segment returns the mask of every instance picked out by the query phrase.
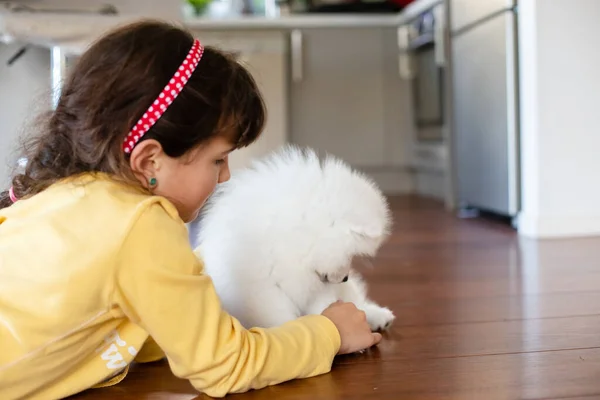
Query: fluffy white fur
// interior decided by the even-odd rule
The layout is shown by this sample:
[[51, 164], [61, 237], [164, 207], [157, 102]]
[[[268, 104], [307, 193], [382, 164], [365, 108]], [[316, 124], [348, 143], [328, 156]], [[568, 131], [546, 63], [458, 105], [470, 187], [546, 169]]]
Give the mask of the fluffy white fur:
[[234, 175], [230, 181], [220, 186], [206, 205], [199, 222], [198, 253], [205, 263], [206, 273], [212, 277], [224, 308], [247, 328], [277, 326], [305, 314], [319, 314], [329, 305], [337, 300], [350, 301], [365, 312], [372, 331], [386, 329], [394, 319], [394, 313], [368, 299], [362, 277], [350, 266], [356, 256], [374, 256], [389, 233], [391, 223], [389, 209], [385, 198], [372, 181], [350, 168], [340, 160], [332, 157], [320, 160], [314, 151], [287, 146]]

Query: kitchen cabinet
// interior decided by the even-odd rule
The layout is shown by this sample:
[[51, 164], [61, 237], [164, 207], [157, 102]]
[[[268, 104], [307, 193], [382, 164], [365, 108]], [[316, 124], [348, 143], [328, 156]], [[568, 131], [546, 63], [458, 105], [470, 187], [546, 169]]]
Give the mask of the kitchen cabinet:
[[311, 146], [321, 151], [331, 153], [355, 165], [366, 166], [378, 165], [384, 157], [383, 112], [382, 56], [383, 52], [380, 30], [374, 29], [305, 29], [291, 32], [290, 72], [291, 132], [291, 141], [303, 146]]
[[290, 141], [298, 145], [311, 147], [322, 153], [331, 153], [370, 175], [387, 191], [408, 191], [410, 184], [407, 169], [409, 157], [409, 145], [413, 130], [410, 114], [410, 83], [399, 76], [396, 28], [350, 28], [344, 29], [306, 28], [290, 31], [289, 70], [290, 84]]
[[403, 96], [403, 82], [398, 75], [396, 51], [388, 48], [395, 45], [393, 29], [366, 28], [332, 29], [301, 29], [290, 31], [290, 140], [299, 145], [313, 147], [318, 150], [336, 155], [357, 167], [376, 168], [403, 164], [406, 154], [401, 150], [403, 119], [408, 119]]
[[266, 154], [286, 143], [290, 143], [313, 148], [322, 154], [327, 153], [337, 156], [371, 176], [387, 192], [406, 192], [411, 190], [411, 180], [408, 168], [413, 127], [411, 116], [410, 83], [399, 76], [396, 28], [306, 28], [283, 30], [222, 31], [199, 30], [194, 32], [206, 45], [213, 45], [238, 54], [240, 61], [248, 67], [263, 92], [268, 111], [267, 126], [260, 140], [249, 147], [233, 153], [230, 160], [232, 169], [247, 166], [251, 160]]

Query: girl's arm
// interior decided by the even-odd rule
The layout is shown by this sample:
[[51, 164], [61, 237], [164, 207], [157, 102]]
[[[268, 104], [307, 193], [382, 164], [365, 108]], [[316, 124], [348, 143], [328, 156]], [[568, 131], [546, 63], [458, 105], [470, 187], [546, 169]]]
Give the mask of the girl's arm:
[[114, 300], [132, 321], [144, 328], [164, 351], [176, 376], [190, 380], [196, 389], [213, 397], [260, 388], [293, 379], [310, 377], [329, 372], [333, 359], [340, 347], [340, 336], [336, 327], [328, 318], [320, 315], [306, 316], [277, 328], [245, 330], [241, 324], [222, 309], [211, 279], [202, 273], [203, 266], [191, 249], [186, 229], [182, 222], [166, 212], [160, 204], [154, 204], [145, 210], [134, 224], [122, 248], [117, 273]]

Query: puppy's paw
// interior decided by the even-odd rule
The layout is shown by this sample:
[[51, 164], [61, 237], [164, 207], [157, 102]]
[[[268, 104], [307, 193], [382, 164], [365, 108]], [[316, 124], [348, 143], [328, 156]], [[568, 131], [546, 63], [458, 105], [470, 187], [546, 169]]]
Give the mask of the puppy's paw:
[[368, 324], [373, 332], [387, 330], [391, 325], [395, 319], [395, 316], [392, 311], [385, 307], [381, 307], [376, 305], [367, 305], [364, 309], [367, 319]]

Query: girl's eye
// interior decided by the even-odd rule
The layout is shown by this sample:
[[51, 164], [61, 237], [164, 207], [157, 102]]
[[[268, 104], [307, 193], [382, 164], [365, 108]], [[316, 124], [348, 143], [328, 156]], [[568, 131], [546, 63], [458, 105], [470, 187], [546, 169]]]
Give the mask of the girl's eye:
[[225, 161], [225, 159], [218, 159], [220, 160], [216, 160], [215, 163], [215, 164], [220, 165], [224, 163]]

